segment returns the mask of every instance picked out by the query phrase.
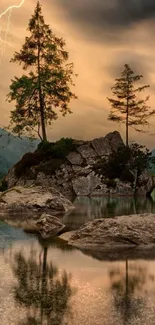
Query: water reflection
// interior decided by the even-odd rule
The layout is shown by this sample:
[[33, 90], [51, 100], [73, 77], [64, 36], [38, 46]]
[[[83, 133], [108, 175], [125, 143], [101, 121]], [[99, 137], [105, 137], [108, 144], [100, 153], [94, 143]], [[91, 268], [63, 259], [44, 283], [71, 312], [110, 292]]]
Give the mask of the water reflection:
[[83, 224], [94, 219], [99, 218], [105, 218], [118, 216], [123, 215], [135, 214], [148, 213], [155, 213], [155, 202], [152, 198], [136, 197], [138, 198], [128, 197], [98, 197], [91, 197], [93, 198], [85, 197], [77, 197], [74, 202], [75, 209], [69, 216], [65, 216], [64, 219], [65, 224], [68, 226], [69, 230], [74, 230], [78, 228]]
[[14, 290], [14, 298], [16, 302], [27, 309], [27, 314], [25, 322], [19, 322], [19, 325], [61, 325], [64, 320], [65, 313], [68, 312], [68, 318], [69, 316], [69, 300], [73, 293], [73, 289], [72, 289], [70, 284], [71, 276], [64, 271], [60, 275], [57, 267], [51, 262], [47, 264], [47, 255], [48, 249], [46, 245], [42, 251], [39, 255], [39, 259], [37, 261], [37, 255], [35, 251], [31, 250], [30, 255], [28, 259], [25, 258], [21, 251], [14, 255], [13, 270], [14, 275], [17, 281], [17, 285], [15, 285]]
[[[111, 288], [113, 296], [113, 300], [115, 307], [120, 314], [123, 321], [122, 323], [125, 325], [132, 323], [133, 320], [141, 317], [141, 315], [145, 307], [146, 303], [147, 289], [146, 291], [145, 285], [147, 281], [147, 268], [142, 265], [139, 265], [135, 263], [130, 262], [126, 259], [125, 266], [125, 270], [115, 267], [109, 271], [109, 275], [111, 284]], [[154, 283], [154, 276], [150, 276], [150, 278]], [[143, 295], [143, 290], [145, 291], [145, 295]]]
[[[134, 259], [124, 259], [123, 253], [120, 253], [119, 260], [110, 261], [106, 255], [102, 256], [102, 261], [91, 257], [74, 248], [69, 247], [61, 241], [42, 241], [34, 236], [32, 241], [32, 236], [27, 240], [18, 233], [18, 229], [14, 229], [14, 234], [17, 238], [14, 237], [9, 248], [8, 243], [0, 253], [0, 275], [1, 279], [0, 286], [0, 324], [7, 325], [98, 325], [154, 325], [155, 305], [155, 259], [146, 260]], [[8, 234], [8, 238], [12, 238], [11, 227], [7, 226], [1, 229]]]

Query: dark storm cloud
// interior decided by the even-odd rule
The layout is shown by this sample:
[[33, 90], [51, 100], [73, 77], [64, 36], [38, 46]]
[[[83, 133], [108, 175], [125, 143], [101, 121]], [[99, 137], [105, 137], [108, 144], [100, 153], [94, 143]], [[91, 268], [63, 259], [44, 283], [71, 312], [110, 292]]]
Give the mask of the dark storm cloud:
[[73, 22], [78, 23], [80, 28], [84, 25], [90, 28], [90, 32], [91, 31], [98, 29], [103, 29], [108, 27], [108, 30], [116, 28], [120, 29], [127, 28], [133, 24], [146, 20], [150, 19], [155, 18], [155, 0], [93, 0], [56, 0], [57, 3], [63, 6], [64, 10], [68, 13], [69, 17]]
[[[152, 68], [153, 62], [150, 61], [150, 57], [146, 55], [142, 54], [133, 53], [133, 51], [122, 51], [116, 54], [115, 55], [115, 60], [112, 62], [107, 62], [107, 66], [105, 68], [104, 66], [104, 71], [106, 70], [110, 77], [111, 76], [112, 78], [116, 78], [120, 76], [120, 74], [124, 68], [124, 64], [129, 64], [132, 68], [135, 74], [142, 74], [144, 78], [144, 79], [146, 83], [149, 79], [149, 75], [150, 69], [152, 73]], [[150, 68], [150, 64], [151, 62], [151, 66]]]

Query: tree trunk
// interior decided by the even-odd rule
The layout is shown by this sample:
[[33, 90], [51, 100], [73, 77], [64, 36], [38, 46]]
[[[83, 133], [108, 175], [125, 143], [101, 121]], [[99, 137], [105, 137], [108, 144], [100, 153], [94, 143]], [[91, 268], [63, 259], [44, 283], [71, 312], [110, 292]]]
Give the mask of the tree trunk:
[[[37, 62], [38, 68], [37, 66], [38, 70], [38, 80], [39, 92], [39, 96], [40, 112], [41, 123], [42, 135], [43, 141], [47, 141], [46, 127], [45, 120], [44, 102], [43, 97], [41, 84], [40, 73], [41, 75], [40, 66], [40, 38], [38, 38], [38, 58]], [[38, 27], [38, 34], [39, 32], [39, 25]]]
[[138, 179], [138, 171], [136, 167], [134, 174], [134, 179], [135, 177], [133, 186], [134, 196], [136, 193], [136, 191]]
[[128, 101], [128, 97], [127, 100], [126, 106], [127, 104], [126, 111], [126, 145], [128, 148], [128, 127], [129, 113]]
[[[41, 89], [41, 85], [40, 84], [39, 91], [39, 95], [40, 107], [41, 123], [42, 135], [43, 141], [47, 141], [46, 127], [45, 122], [44, 106], [42, 95]], [[40, 80], [40, 77], [39, 78]]]
[[127, 117], [126, 124], [126, 145], [128, 148], [128, 119]]
[[128, 99], [129, 93], [129, 81], [128, 79], [128, 83], [127, 88], [128, 86], [127, 91], [127, 95], [126, 110], [126, 145], [128, 148], [128, 133], [129, 119], [129, 97]]

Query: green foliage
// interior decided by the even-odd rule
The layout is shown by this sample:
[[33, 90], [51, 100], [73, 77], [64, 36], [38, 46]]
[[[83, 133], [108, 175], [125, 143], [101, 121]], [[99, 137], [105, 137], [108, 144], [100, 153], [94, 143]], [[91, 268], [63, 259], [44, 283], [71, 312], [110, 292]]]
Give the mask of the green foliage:
[[73, 151], [76, 149], [76, 145], [74, 140], [70, 138], [61, 138], [60, 140], [54, 143], [51, 143], [47, 141], [42, 141], [44, 142], [39, 143], [37, 150], [33, 153], [26, 153], [22, 158], [15, 166], [15, 173], [17, 177], [21, 177], [20, 176], [25, 174], [32, 166], [36, 166], [36, 171], [43, 171], [48, 174], [54, 173], [53, 172], [60, 167], [60, 166], [64, 161], [65, 157], [69, 154], [69, 152]]
[[38, 145], [37, 150], [39, 150], [40, 152], [40, 150], [45, 152], [51, 150], [53, 143], [52, 143], [48, 141], [41, 141]]
[[66, 139], [62, 138], [62, 139], [59, 140], [61, 141], [57, 141], [54, 146], [53, 149], [53, 156], [56, 158], [61, 158], [66, 157], [69, 153], [70, 152], [76, 149], [76, 145], [74, 144], [74, 140], [70, 139]]
[[[15, 76], [10, 86], [10, 92], [7, 97], [9, 102], [16, 101], [15, 108], [11, 113], [11, 130], [19, 135], [27, 132], [33, 135], [35, 131], [38, 132], [39, 137], [44, 140], [47, 141], [46, 130], [47, 125], [51, 125], [52, 121], [58, 118], [57, 109], [59, 109], [63, 116], [71, 112], [70, 107], [70, 101], [77, 98], [70, 88], [74, 86], [73, 79], [74, 75], [72, 63], [68, 63], [69, 55], [65, 48], [65, 41], [61, 38], [55, 36], [49, 25], [45, 24], [41, 6], [38, 0], [34, 13], [29, 21], [28, 30], [30, 32], [30, 36], [25, 38], [25, 42], [20, 52], [15, 52], [14, 56], [11, 62], [17, 62], [23, 65], [23, 70], [28, 70], [30, 71], [19, 78]], [[41, 128], [41, 135], [40, 132], [40, 126]]]
[[143, 77], [142, 75], [135, 75], [133, 71], [128, 64], [125, 64], [124, 69], [121, 74], [121, 77], [116, 79], [115, 85], [111, 88], [114, 98], [107, 98], [111, 106], [111, 111], [108, 117], [109, 120], [119, 123], [125, 123], [126, 127], [126, 145], [128, 145], [128, 128], [133, 127], [136, 131], [141, 132], [145, 132], [136, 126], [140, 126], [144, 127], [149, 125], [148, 119], [155, 114], [155, 110], [149, 111], [150, 108], [147, 103], [149, 99], [149, 95], [144, 99], [138, 97], [137, 95], [144, 90], [149, 87], [149, 85], [143, 86], [137, 86], [137, 83], [140, 82]]
[[104, 176], [110, 179], [118, 178], [122, 180], [123, 181], [131, 182], [131, 184], [134, 180], [134, 171], [138, 172], [137, 173], [137, 176], [140, 176], [143, 171], [150, 168], [150, 164], [154, 162], [155, 162], [155, 158], [154, 158], [149, 150], [143, 146], [134, 143], [129, 147], [125, 146], [121, 148], [116, 152], [110, 155], [108, 160], [103, 159], [97, 163], [94, 167], [94, 171], [99, 174]]
[[155, 162], [155, 157], [153, 157], [151, 152], [146, 148], [143, 146], [136, 143], [133, 143], [130, 148], [131, 148], [131, 168], [133, 169], [137, 169], [138, 175], [140, 175], [145, 169], [149, 169], [151, 164], [154, 164]]
[[50, 154], [52, 157], [53, 158], [65, 158], [70, 152], [75, 150], [76, 149], [76, 145], [74, 140], [70, 138], [61, 138], [60, 140], [54, 143], [47, 142], [43, 142], [38, 145], [38, 149], [46, 154]]
[[130, 152], [129, 148], [124, 146], [125, 147], [120, 148], [117, 152], [114, 152], [110, 155], [108, 160], [103, 159], [96, 164], [95, 163], [94, 170], [95, 171], [99, 174], [109, 178], [110, 179], [116, 178], [120, 178], [120, 177], [130, 158]]
[[8, 185], [7, 181], [3, 179], [0, 183], [0, 192], [4, 192], [5, 191], [8, 189]]
[[105, 181], [105, 185], [106, 184], [108, 188], [114, 188], [115, 190], [116, 186], [116, 181], [113, 179], [107, 179], [109, 180]]
[[127, 168], [124, 170], [123, 170], [120, 176], [120, 180], [123, 182], [128, 182], [133, 183], [134, 181], [134, 176], [132, 172], [132, 171]]

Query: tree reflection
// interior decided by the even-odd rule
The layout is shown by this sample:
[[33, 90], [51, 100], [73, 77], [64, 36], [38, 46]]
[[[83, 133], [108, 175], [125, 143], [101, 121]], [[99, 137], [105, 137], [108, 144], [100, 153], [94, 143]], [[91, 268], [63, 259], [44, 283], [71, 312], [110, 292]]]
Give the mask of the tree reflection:
[[142, 311], [144, 310], [145, 300], [144, 296], [142, 296], [142, 290], [146, 282], [147, 274], [146, 269], [143, 267], [134, 263], [134, 264], [129, 265], [128, 259], [125, 263], [125, 273], [121, 268], [117, 268], [110, 270], [109, 275], [111, 283], [111, 288], [113, 292], [114, 301], [115, 307], [121, 314], [123, 319], [123, 324], [126, 325], [130, 323], [132, 319], [136, 317], [140, 317]]
[[86, 197], [80, 197], [76, 198], [74, 202], [75, 208], [71, 214], [67, 215], [63, 218], [63, 221], [69, 230], [75, 230], [85, 223], [91, 220], [99, 218], [106, 218], [124, 215], [136, 214], [147, 213], [155, 213], [155, 201], [151, 198], [143, 198], [143, 201], [140, 196], [135, 198], [131, 197], [116, 197], [110, 196], [112, 197], [94, 197], [90, 198]]
[[18, 324], [21, 325], [60, 325], [63, 323], [65, 314], [67, 312], [71, 315], [69, 300], [73, 294], [73, 290], [70, 284], [70, 276], [65, 271], [60, 274], [57, 269], [52, 263], [48, 264], [47, 261], [47, 247], [44, 247], [42, 254], [40, 254], [38, 263], [35, 251], [31, 251], [30, 256], [27, 260], [21, 252], [17, 253], [14, 258], [13, 271], [15, 276], [17, 280], [17, 284], [14, 288], [14, 295], [16, 302], [27, 309], [27, 314], [26, 321]]

